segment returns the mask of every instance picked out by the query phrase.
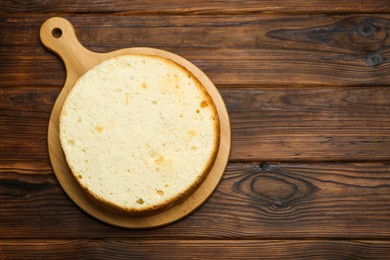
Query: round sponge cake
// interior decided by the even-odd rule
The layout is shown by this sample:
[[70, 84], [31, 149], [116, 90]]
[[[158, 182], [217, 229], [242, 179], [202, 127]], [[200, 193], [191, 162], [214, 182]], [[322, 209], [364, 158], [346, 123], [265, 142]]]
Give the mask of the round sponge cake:
[[146, 55], [123, 55], [103, 62], [91, 69], [78, 80], [65, 100], [60, 117], [60, 140], [68, 165], [78, 182], [88, 195], [107, 207], [138, 216], [149, 215], [163, 210], [179, 202], [193, 192], [206, 177], [213, 165], [218, 151], [220, 135], [218, 114], [215, 105], [202, 84], [187, 70], [175, 62], [158, 56]]

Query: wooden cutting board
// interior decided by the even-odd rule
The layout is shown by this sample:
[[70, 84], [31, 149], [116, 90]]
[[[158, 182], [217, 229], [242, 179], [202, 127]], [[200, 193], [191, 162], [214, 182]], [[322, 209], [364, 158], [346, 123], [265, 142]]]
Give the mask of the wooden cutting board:
[[[48, 130], [48, 145], [50, 158], [53, 169], [60, 184], [67, 194], [79, 207], [92, 216], [104, 222], [117, 226], [132, 228], [147, 228], [160, 226], [174, 222], [186, 216], [198, 208], [212, 194], [222, 177], [227, 164], [231, 145], [231, 132], [229, 119], [226, 107], [217, 89], [206, 75], [197, 67], [185, 59], [172, 53], [157, 49], [149, 48], [128, 48], [106, 53], [95, 53], [82, 46], [78, 40], [73, 26], [68, 20], [58, 17], [53, 17], [44, 22], [41, 27], [40, 36], [42, 43], [62, 59], [66, 67], [67, 75], [65, 84], [54, 105], [50, 119]], [[209, 93], [217, 107], [221, 129], [221, 137], [219, 151], [214, 165], [206, 179], [196, 191], [187, 199], [181, 203], [161, 213], [146, 217], [134, 217], [124, 214], [108, 210], [89, 198], [81, 189], [67, 165], [59, 138], [59, 115], [66, 97], [79, 77], [87, 71], [103, 61], [124, 54], [143, 54], [160, 56], [171, 60], [186, 68], [202, 83]]]

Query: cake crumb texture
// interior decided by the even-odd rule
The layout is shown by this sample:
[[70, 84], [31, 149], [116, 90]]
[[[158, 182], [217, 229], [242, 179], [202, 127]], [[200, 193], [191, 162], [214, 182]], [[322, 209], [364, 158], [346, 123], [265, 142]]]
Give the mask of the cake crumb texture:
[[133, 212], [162, 207], [174, 201], [187, 192], [206, 175], [215, 158], [219, 143], [219, 128], [218, 117], [215, 106], [202, 85], [186, 70], [172, 61], [155, 56], [141, 55], [124, 55], [103, 62], [86, 73], [78, 80], [65, 101], [60, 118], [60, 140], [69, 166], [81, 186], [99, 200], [117, 208]]

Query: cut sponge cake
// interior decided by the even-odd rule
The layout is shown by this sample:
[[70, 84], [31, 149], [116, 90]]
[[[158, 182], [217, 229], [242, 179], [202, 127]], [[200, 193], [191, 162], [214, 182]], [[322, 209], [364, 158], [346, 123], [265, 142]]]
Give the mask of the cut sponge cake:
[[205, 178], [213, 165], [218, 151], [220, 134], [218, 116], [215, 105], [205, 89], [193, 75], [175, 62], [161, 57], [148, 55], [123, 55], [103, 62], [91, 69], [78, 80], [65, 100], [60, 117], [60, 140], [69, 168], [83, 189], [92, 197], [108, 207], [135, 215], [149, 215], [162, 210], [180, 201], [193, 192]]

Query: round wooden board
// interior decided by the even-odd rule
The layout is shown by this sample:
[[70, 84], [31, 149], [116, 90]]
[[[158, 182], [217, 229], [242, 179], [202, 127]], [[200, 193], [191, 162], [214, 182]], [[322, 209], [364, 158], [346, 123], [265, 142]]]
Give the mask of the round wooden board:
[[[60, 56], [66, 66], [67, 74], [65, 85], [58, 97], [52, 111], [48, 131], [48, 146], [51, 163], [56, 176], [60, 184], [69, 197], [82, 209], [92, 216], [104, 222], [117, 226], [129, 228], [148, 228], [162, 226], [178, 220], [188, 215], [202, 205], [213, 192], [221, 179], [227, 165], [231, 143], [231, 134], [229, 118], [225, 104], [217, 89], [206, 75], [197, 67], [183, 58], [172, 53], [152, 48], [129, 48], [107, 53], [96, 53], [88, 50], [79, 43], [72, 25], [68, 20], [57, 17], [53, 17], [44, 22], [41, 28], [40, 35], [41, 40], [46, 47]], [[90, 69], [105, 60], [124, 54], [133, 54], [156, 55], [169, 59], [181, 65], [193, 74], [205, 87], [216, 105], [220, 122], [221, 136], [219, 150], [213, 167], [207, 177], [197, 190], [183, 202], [163, 212], [147, 217], [135, 217], [109, 210], [89, 198], [81, 189], [67, 165], [59, 138], [59, 117], [62, 106], [69, 92], [78, 78]]]

